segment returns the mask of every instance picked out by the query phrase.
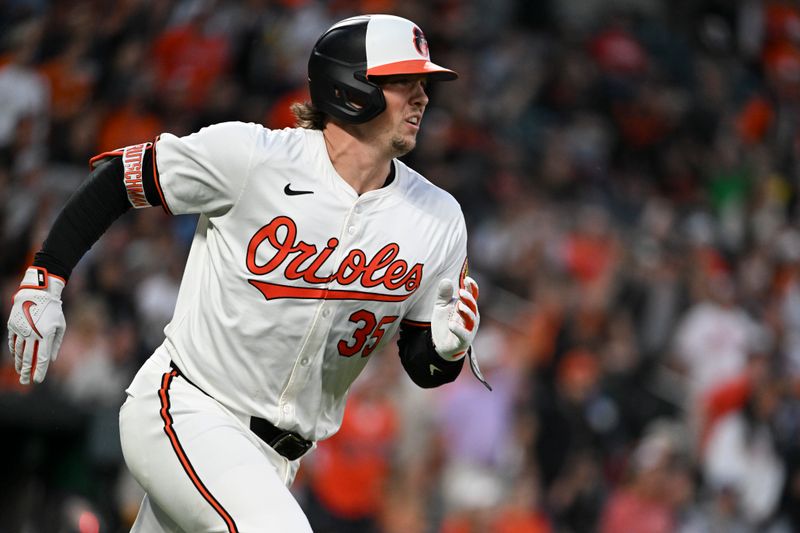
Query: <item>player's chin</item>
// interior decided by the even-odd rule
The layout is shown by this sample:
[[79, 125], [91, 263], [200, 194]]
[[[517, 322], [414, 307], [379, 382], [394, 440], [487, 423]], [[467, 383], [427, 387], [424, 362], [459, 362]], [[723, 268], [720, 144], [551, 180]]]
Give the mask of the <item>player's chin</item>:
[[400, 157], [408, 153], [413, 150], [416, 145], [416, 136], [401, 136], [397, 135], [392, 140], [392, 149], [395, 154], [395, 157]]

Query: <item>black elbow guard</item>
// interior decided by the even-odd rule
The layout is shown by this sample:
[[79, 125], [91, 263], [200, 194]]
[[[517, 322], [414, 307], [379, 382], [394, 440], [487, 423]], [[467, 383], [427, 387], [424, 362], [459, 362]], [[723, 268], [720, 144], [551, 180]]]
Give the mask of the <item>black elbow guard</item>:
[[433, 344], [430, 328], [402, 324], [398, 342], [401, 362], [406, 372], [415, 384], [423, 388], [433, 388], [454, 381], [460, 373], [464, 363], [464, 358], [454, 361], [448, 361], [439, 356]]

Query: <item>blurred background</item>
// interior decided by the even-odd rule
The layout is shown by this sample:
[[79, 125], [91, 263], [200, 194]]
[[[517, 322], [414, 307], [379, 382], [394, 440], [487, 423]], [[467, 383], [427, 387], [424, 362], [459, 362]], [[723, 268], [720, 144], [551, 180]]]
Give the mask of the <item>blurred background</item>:
[[[215, 122], [240, 119], [279, 129], [293, 124], [287, 105], [306, 98], [307, 55], [317, 36], [335, 21], [357, 13], [384, 12], [406, 16], [424, 28], [435, 61], [459, 71], [461, 81], [434, 88], [417, 148], [406, 161], [460, 200], [469, 228], [471, 270], [481, 286], [482, 325], [475, 347], [493, 391], [489, 392], [465, 370], [455, 383], [435, 390], [418, 390], [403, 373], [391, 342], [355, 382], [341, 431], [307, 457], [293, 489], [317, 532], [415, 533], [674, 532], [800, 532], [800, 198], [800, 7], [783, 0], [114, 0], [4, 0], [0, 9], [0, 308], [8, 316], [11, 296], [61, 206], [86, 176], [88, 157], [103, 151], [151, 139], [162, 131], [183, 135]], [[0, 533], [122, 533], [132, 524], [143, 492], [125, 471], [118, 442], [117, 413], [129, 380], [158, 343], [171, 314], [196, 219], [149, 209], [125, 214], [79, 263], [63, 295], [68, 326], [61, 353], [42, 386], [20, 388], [4, 341], [0, 350]]]

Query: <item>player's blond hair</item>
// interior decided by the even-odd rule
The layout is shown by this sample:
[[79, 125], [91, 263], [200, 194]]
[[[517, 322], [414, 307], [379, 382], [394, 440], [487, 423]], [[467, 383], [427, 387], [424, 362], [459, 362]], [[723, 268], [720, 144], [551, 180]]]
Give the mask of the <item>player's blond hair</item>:
[[295, 117], [295, 126], [302, 128], [316, 130], [323, 130], [328, 120], [328, 115], [319, 110], [310, 102], [294, 102], [289, 108]]

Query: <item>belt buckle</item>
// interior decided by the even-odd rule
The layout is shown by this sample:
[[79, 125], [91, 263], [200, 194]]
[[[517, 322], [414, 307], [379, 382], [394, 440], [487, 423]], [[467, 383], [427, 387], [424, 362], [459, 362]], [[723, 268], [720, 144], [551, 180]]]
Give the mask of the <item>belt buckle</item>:
[[312, 447], [312, 442], [304, 439], [292, 432], [286, 431], [277, 436], [269, 443], [272, 448], [285, 457], [290, 460], [296, 460], [306, 453]]

